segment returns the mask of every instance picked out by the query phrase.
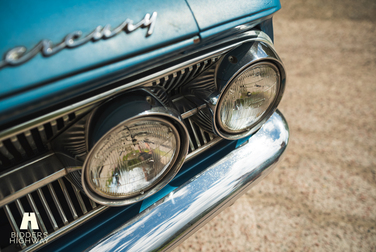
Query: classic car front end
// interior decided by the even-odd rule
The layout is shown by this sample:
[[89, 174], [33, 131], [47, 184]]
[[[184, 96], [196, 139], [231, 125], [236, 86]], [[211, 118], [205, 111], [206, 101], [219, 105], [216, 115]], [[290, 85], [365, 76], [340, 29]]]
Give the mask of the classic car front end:
[[69, 1], [41, 2], [30, 3], [21, 1], [2, 3], [1, 27], [6, 35], [0, 43], [3, 58], [0, 62], [0, 163], [1, 251], [70, 250], [108, 251], [112, 250], [139, 251], [170, 250], [228, 206], [271, 171], [287, 147], [290, 134], [286, 121], [277, 108], [284, 92], [286, 81], [285, 69], [273, 45], [272, 15], [281, 7], [279, 1], [163, 1], [148, 0], [135, 3], [123, 1]]

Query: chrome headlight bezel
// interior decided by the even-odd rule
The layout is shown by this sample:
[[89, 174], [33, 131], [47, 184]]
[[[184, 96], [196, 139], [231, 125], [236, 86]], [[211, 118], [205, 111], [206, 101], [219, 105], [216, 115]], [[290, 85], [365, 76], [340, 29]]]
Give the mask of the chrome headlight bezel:
[[[190, 100], [197, 105], [206, 104], [206, 108], [202, 109], [195, 119], [201, 126], [223, 138], [229, 140], [235, 140], [243, 138], [253, 134], [266, 122], [275, 111], [280, 102], [284, 92], [286, 81], [286, 76], [285, 69], [281, 60], [277, 54], [270, 38], [264, 32], [259, 32], [257, 37], [251, 39], [235, 48], [224, 55], [216, 66], [215, 71], [214, 78], [211, 84], [205, 83], [205, 86], [199, 82], [201, 81], [193, 82], [186, 88], [195, 98]], [[219, 117], [219, 109], [223, 96], [236, 78], [241, 75], [244, 71], [257, 65], [258, 64], [271, 64], [273, 68], [278, 69], [279, 79], [279, 85], [278, 90], [273, 102], [266, 110], [261, 118], [244, 130], [237, 132], [231, 132], [224, 130]]]
[[[279, 58], [270, 58], [269, 57], [252, 60], [247, 64], [243, 66], [237, 71], [224, 83], [217, 82], [221, 91], [217, 97], [217, 103], [212, 107], [213, 115], [213, 127], [216, 133], [220, 136], [226, 139], [233, 140], [239, 139], [250, 135], [256, 132], [270, 117], [275, 111], [282, 97], [286, 81], [286, 77], [283, 65]], [[276, 70], [278, 78], [278, 84], [275, 97], [269, 106], [258, 120], [249, 126], [241, 130], [235, 131], [229, 131], [224, 127], [220, 117], [220, 110], [222, 105], [224, 101], [223, 97], [224, 97], [229, 89], [234, 83], [238, 77], [246, 71], [260, 65], [267, 65]], [[222, 67], [227, 68], [220, 64], [217, 70], [217, 75]], [[226, 58], [224, 56], [222, 63]], [[235, 57], [233, 56], [227, 56], [230, 57]], [[218, 74], [217, 77], [218, 80]]]
[[[85, 192], [91, 199], [100, 204], [110, 206], [120, 206], [132, 204], [141, 201], [157, 192], [169, 183], [175, 176], [183, 164], [188, 151], [188, 132], [184, 124], [181, 120], [180, 115], [174, 108], [161, 104], [155, 97], [151, 98], [150, 94], [144, 90], [134, 92], [141, 92], [144, 94], [149, 94], [149, 96], [143, 96], [143, 99], [136, 98], [138, 104], [141, 104], [140, 112], [136, 109], [133, 110], [127, 107], [127, 102], [122, 102], [133, 93], [123, 95], [123, 98], [117, 98], [109, 102], [111, 104], [99, 113], [96, 110], [89, 121], [92, 129], [88, 139], [94, 139], [92, 143], [88, 143], [90, 150], [83, 165], [81, 179], [82, 187]], [[88, 173], [88, 163], [94, 153], [97, 146], [109, 135], [118, 128], [131, 122], [149, 119], [164, 122], [172, 127], [174, 132], [178, 137], [178, 142], [176, 153], [167, 170], [163, 172], [163, 175], [149, 187], [139, 193], [135, 193], [129, 196], [123, 197], [109, 196], [99, 192], [93, 188], [90, 184]], [[106, 112], [117, 106], [117, 104], [121, 104], [120, 115], [122, 110], [127, 112], [128, 118], [122, 121], [114, 120], [114, 122], [108, 123], [103, 127], [99, 126], [95, 127], [96, 122], [98, 118], [102, 119], [110, 117], [112, 115], [106, 115]], [[145, 106], [149, 106], [150, 109], [141, 111]], [[94, 135], [99, 132], [100, 137]], [[150, 99], [154, 99], [151, 103]]]

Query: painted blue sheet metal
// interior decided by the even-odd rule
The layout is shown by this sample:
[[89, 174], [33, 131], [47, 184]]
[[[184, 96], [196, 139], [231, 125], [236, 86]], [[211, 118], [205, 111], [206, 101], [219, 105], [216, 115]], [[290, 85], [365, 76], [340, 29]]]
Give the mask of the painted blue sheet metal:
[[223, 24], [240, 19], [258, 14], [257, 17], [265, 16], [275, 12], [281, 8], [280, 1], [278, 0], [208, 0], [204, 1], [198, 0], [187, 0], [187, 4], [188, 3], [194, 15], [199, 27], [201, 31], [204, 31], [219, 25]]
[[142, 20], [146, 13], [159, 13], [152, 36], [146, 37], [147, 29], [140, 29], [128, 34], [122, 32], [115, 37], [86, 44], [72, 49], [65, 49], [52, 56], [46, 58], [39, 54], [28, 62], [16, 67], [5, 67], [0, 70], [0, 98], [12, 93], [31, 88], [38, 84], [116, 61], [182, 40], [198, 34], [198, 29], [192, 14], [184, 0], [175, 1], [171, 0], [164, 1], [146, 0], [134, 1], [114, 0], [110, 1], [94, 0], [63, 0], [49, 1], [43, 0], [37, 1], [14, 0], [10, 1], [3, 1], [0, 5], [0, 29], [4, 35], [0, 41], [0, 55], [3, 56], [6, 51], [21, 45], [31, 50], [41, 39], [49, 39], [55, 44], [60, 43], [66, 35], [75, 31], [82, 31], [84, 35], [89, 34], [99, 25], [104, 26], [108, 24], [115, 28], [128, 18], [136, 23]]
[[113, 81], [117, 79], [122, 78], [127, 75], [126, 69], [130, 69], [136, 65], [143, 65], [144, 62], [149, 62], [157, 59], [161, 59], [178, 51], [185, 47], [192, 46], [194, 43], [192, 38], [136, 56], [128, 59], [103, 66], [98, 68], [61, 79], [49, 84], [40, 86], [26, 92], [0, 99], [0, 126], [7, 123], [43, 109], [53, 106], [65, 100], [81, 94], [96, 88], [104, 83]]

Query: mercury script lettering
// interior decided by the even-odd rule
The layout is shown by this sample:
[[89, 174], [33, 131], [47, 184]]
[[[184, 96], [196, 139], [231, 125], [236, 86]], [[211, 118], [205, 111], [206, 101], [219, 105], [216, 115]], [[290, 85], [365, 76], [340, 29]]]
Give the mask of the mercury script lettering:
[[39, 42], [35, 47], [30, 50], [23, 46], [19, 46], [12, 49], [5, 53], [3, 60], [0, 63], [0, 68], [7, 66], [15, 66], [24, 63], [32, 58], [40, 52], [45, 57], [50, 56], [66, 48], [72, 48], [80, 46], [90, 41], [95, 42], [102, 39], [108, 39], [113, 37], [123, 31], [127, 33], [131, 33], [139, 28], [147, 28], [146, 37], [152, 35], [157, 17], [157, 12], [153, 12], [151, 16], [148, 12], [141, 21], [134, 25], [133, 20], [127, 19], [113, 30], [109, 24], [108, 24], [103, 27], [98, 25], [92, 32], [85, 36], [82, 36], [82, 31], [75, 31], [65, 36], [61, 43], [54, 45], [51, 40], [44, 39]]

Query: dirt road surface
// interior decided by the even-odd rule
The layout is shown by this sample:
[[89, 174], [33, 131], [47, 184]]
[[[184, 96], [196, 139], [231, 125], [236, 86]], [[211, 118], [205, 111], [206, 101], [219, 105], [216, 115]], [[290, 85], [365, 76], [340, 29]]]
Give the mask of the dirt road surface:
[[288, 82], [284, 97], [279, 108], [283, 112], [289, 123], [291, 134], [291, 140], [285, 158], [269, 176], [239, 199], [234, 205], [224, 211], [173, 251], [372, 251], [376, 251], [376, 1], [322, 0], [307, 1], [303, 0], [282, 0], [282, 10], [275, 15], [274, 22], [276, 48], [285, 64], [288, 74]]

